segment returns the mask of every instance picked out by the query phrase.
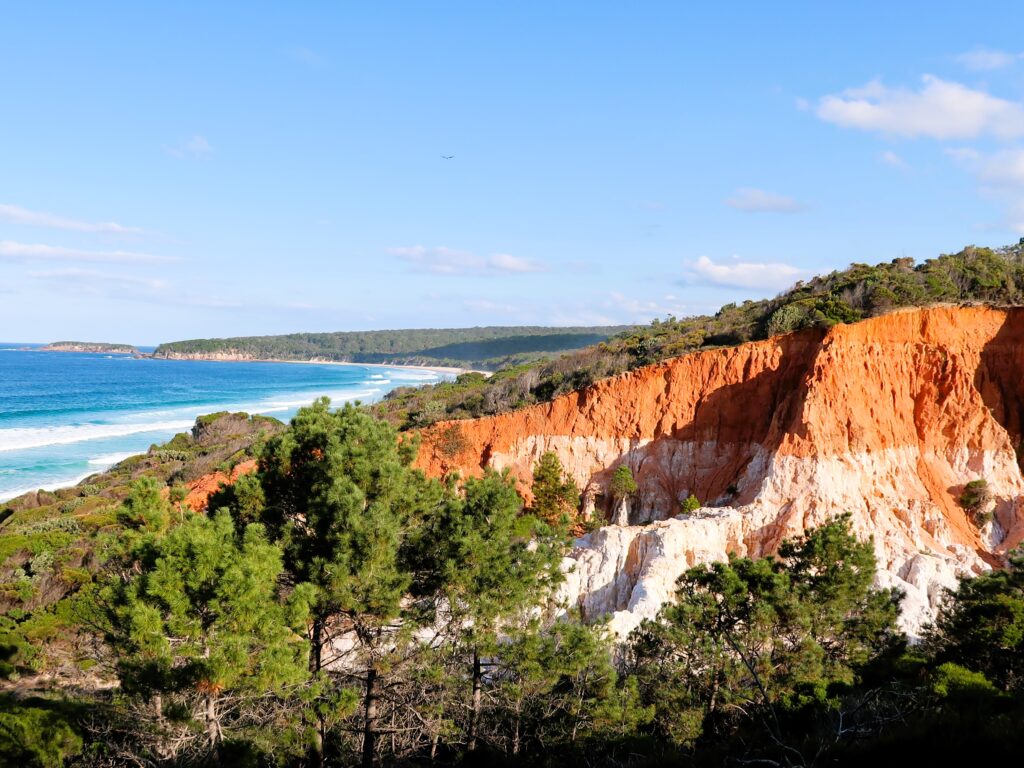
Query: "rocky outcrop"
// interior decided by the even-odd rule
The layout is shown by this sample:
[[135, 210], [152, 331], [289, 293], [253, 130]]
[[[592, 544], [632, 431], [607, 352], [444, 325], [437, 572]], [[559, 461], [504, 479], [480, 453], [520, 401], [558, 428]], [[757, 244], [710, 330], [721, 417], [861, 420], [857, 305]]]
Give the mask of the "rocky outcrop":
[[240, 462], [231, 470], [230, 474], [220, 471], [207, 474], [200, 477], [188, 484], [186, 494], [182, 504], [196, 512], [206, 511], [211, 496], [223, 486], [234, 482], [243, 475], [253, 473], [257, 468], [257, 461], [251, 459]]
[[[455, 469], [475, 475], [485, 467], [509, 468], [526, 492], [533, 465], [544, 451], [554, 451], [584, 491], [588, 511], [612, 519], [606, 485], [617, 465], [628, 464], [639, 486], [626, 526], [611, 526], [578, 540], [562, 597], [589, 617], [611, 614], [615, 629], [624, 633], [671, 595], [676, 576], [691, 565], [736, 554], [760, 555], [774, 552], [781, 540], [847, 511], [859, 536], [873, 536], [883, 583], [904, 589], [904, 625], [913, 634], [932, 616], [945, 588], [961, 574], [980, 572], [1002, 562], [1006, 552], [1024, 539], [1024, 481], [1021, 474], [1021, 438], [1024, 425], [1024, 310], [940, 307], [900, 312], [828, 330], [809, 330], [728, 349], [700, 352], [633, 371], [547, 403], [496, 417], [437, 425], [425, 431], [418, 465], [434, 476]], [[988, 482], [990, 522], [964, 511], [957, 501], [966, 483], [981, 477]], [[680, 501], [692, 492], [707, 506], [688, 517], [678, 517]]]
[[139, 350], [133, 345], [86, 342], [61, 341], [55, 342], [39, 348], [39, 351], [60, 352], [96, 353], [103, 354], [126, 354], [139, 355]]
[[154, 359], [177, 360], [194, 360], [228, 362], [247, 362], [263, 360], [250, 353], [233, 350], [228, 350], [209, 352], [188, 352], [166, 351], [158, 350], [151, 355]]

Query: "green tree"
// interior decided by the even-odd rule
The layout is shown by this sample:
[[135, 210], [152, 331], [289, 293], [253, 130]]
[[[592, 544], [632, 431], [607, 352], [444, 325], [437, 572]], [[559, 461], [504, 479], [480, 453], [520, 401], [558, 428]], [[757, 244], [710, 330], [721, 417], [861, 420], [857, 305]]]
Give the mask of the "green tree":
[[171, 506], [164, 494], [165, 486], [154, 478], [145, 476], [135, 481], [132, 485], [129, 494], [117, 514], [118, 522], [130, 529], [159, 534], [164, 533], [168, 528], [171, 517]]
[[1001, 690], [1024, 692], [1024, 549], [1020, 549], [1011, 556], [1008, 568], [961, 580], [956, 590], [949, 594], [933, 626], [926, 635], [926, 644], [937, 663], [951, 662], [981, 673]]
[[[409, 441], [400, 441], [393, 428], [351, 403], [333, 412], [326, 397], [299, 411], [289, 429], [269, 441], [259, 463], [265, 501], [262, 518], [284, 545], [287, 566], [297, 581], [309, 583], [315, 588], [310, 669], [317, 675], [336, 659], [323, 656], [340, 625], [356, 640], [357, 659], [346, 659], [346, 668], [362, 667], [363, 764], [374, 763], [383, 675], [394, 670], [416, 627], [430, 619], [419, 602], [405, 602], [417, 579], [414, 529], [442, 505], [446, 489], [410, 467], [418, 446]], [[321, 760], [327, 722], [320, 717], [314, 751]]]
[[480, 479], [468, 479], [463, 487], [464, 498], [454, 498], [431, 523], [425, 548], [438, 563], [440, 591], [450, 612], [454, 651], [459, 657], [467, 659], [471, 694], [466, 738], [468, 751], [476, 750], [482, 703], [482, 694], [486, 657], [497, 650], [499, 636], [518, 623], [527, 609], [542, 605], [562, 575], [559, 567], [565, 548], [564, 538], [553, 534], [549, 527], [530, 514], [522, 514], [522, 501], [508, 472], [500, 474], [489, 469]]
[[580, 492], [574, 480], [566, 475], [557, 454], [549, 451], [543, 454], [534, 470], [532, 487], [533, 501], [531, 512], [539, 519], [553, 527], [567, 529], [574, 523], [580, 502]]
[[613, 473], [608, 485], [608, 489], [614, 499], [619, 500], [630, 497], [637, 492], [638, 487], [629, 465], [621, 464]]
[[871, 589], [876, 564], [871, 544], [858, 542], [850, 532], [848, 518], [842, 518], [783, 545], [779, 558], [731, 558], [729, 562], [693, 568], [679, 578], [675, 604], [664, 607], [655, 621], [645, 622], [631, 637], [632, 664], [640, 677], [646, 700], [656, 705], [659, 730], [678, 744], [692, 744], [702, 737], [729, 738], [741, 729], [754, 730], [783, 763], [803, 760], [793, 743], [795, 737], [785, 729], [786, 716], [808, 709], [838, 707], [837, 693], [852, 686], [867, 663], [900, 643], [895, 627], [899, 595], [892, 591]]
[[532, 750], [546, 755], [558, 750], [572, 750], [588, 739], [598, 742], [621, 736], [624, 731], [633, 732], [653, 718], [653, 707], [643, 706], [638, 699], [635, 681], [620, 681], [613, 663], [611, 640], [603, 626], [587, 626], [571, 617], [544, 627], [538, 619], [527, 622], [498, 647], [489, 681], [491, 695], [500, 716], [493, 740], [515, 757]]
[[193, 720], [202, 721], [210, 754], [216, 759], [224, 736], [226, 718], [247, 697], [260, 697], [305, 679], [308, 645], [303, 636], [310, 590], [298, 586], [286, 601], [280, 595], [278, 579], [282, 572], [281, 550], [267, 541], [261, 525], [249, 525], [240, 537], [228, 512], [220, 511], [212, 518], [192, 515], [162, 538], [148, 542], [137, 552], [136, 573], [127, 579], [117, 579], [103, 590], [100, 603], [106, 607], [107, 639], [118, 653], [118, 674], [125, 693], [161, 702], [169, 696], [180, 702]]

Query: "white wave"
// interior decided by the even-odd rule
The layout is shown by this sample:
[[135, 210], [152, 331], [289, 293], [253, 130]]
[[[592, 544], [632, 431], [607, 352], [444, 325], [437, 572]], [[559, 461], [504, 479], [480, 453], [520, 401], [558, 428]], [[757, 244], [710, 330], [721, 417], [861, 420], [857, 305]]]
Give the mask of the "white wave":
[[281, 412], [311, 405], [317, 398], [326, 396], [335, 404], [370, 397], [381, 392], [380, 388], [374, 388], [356, 391], [346, 391], [331, 393], [307, 394], [300, 399], [276, 400], [269, 400], [264, 403], [253, 408], [254, 412], [263, 414], [273, 412]]
[[88, 460], [88, 464], [103, 467], [109, 467], [139, 453], [129, 451], [127, 452], [122, 452], [106, 454], [95, 457]]
[[0, 490], [0, 503], [8, 501], [29, 492], [40, 490], [51, 491], [76, 485], [83, 480], [96, 473], [92, 471], [72, 478], [61, 479], [43, 483], [39, 485], [27, 486], [4, 490]]
[[440, 380], [443, 374], [431, 372], [416, 372], [403, 370], [399, 371], [388, 372], [392, 379], [403, 381], [411, 381], [430, 382]]
[[174, 432], [190, 428], [193, 424], [194, 419], [177, 421], [162, 421], [129, 423], [73, 425], [36, 428], [16, 428], [0, 429], [0, 452], [32, 449], [54, 445], [64, 445], [81, 442], [151, 432]]

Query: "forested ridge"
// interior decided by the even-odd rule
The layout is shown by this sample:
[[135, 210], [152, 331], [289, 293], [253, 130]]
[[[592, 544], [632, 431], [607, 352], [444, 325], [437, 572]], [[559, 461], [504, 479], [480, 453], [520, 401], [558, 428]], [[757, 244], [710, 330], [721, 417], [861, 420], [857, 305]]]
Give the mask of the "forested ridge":
[[995, 249], [969, 246], [956, 253], [941, 255], [918, 264], [906, 257], [874, 265], [855, 263], [847, 268], [801, 282], [773, 298], [725, 305], [712, 315], [654, 320], [650, 325], [627, 330], [594, 345], [547, 360], [506, 366], [489, 378], [473, 373], [462, 374], [457, 380], [425, 387], [393, 389], [374, 411], [402, 429], [426, 426], [436, 421], [493, 415], [549, 400], [614, 375], [694, 351], [730, 346], [806, 328], [826, 328], [839, 323], [851, 323], [902, 308], [944, 304], [986, 304], [1004, 306], [1024, 304], [1024, 245], [1016, 245]]
[[513, 326], [445, 329], [417, 329], [297, 334], [180, 341], [162, 344], [153, 352], [155, 357], [231, 355], [260, 360], [322, 360], [342, 362], [435, 365], [492, 369], [595, 344], [631, 326], [553, 328], [549, 327]]

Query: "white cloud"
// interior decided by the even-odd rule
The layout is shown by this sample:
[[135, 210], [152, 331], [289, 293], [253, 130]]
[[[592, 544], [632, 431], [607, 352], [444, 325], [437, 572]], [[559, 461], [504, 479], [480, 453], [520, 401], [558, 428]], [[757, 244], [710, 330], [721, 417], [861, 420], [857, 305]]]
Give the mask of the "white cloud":
[[966, 68], [973, 71], [990, 71], [1005, 68], [1024, 58], [1024, 54], [1001, 51], [982, 48], [977, 48], [971, 51], [965, 52], [956, 56], [956, 60]]
[[980, 180], [986, 184], [1017, 187], [1024, 190], [1024, 149], [1015, 149], [995, 153], [987, 158], [978, 175]]
[[0, 242], [0, 261], [32, 262], [37, 261], [77, 262], [154, 263], [173, 261], [173, 258], [149, 254], [118, 250], [110, 251], [98, 251], [39, 244], [29, 244], [6, 240]]
[[628, 317], [629, 321], [639, 321], [647, 322], [656, 317], [664, 317], [671, 315], [682, 317], [692, 313], [679, 297], [671, 294], [665, 295], [659, 300], [636, 299], [617, 292], [612, 292], [602, 305], [605, 309], [616, 312], [620, 316]]
[[1009, 139], [1024, 135], [1024, 108], [1021, 104], [999, 98], [954, 82], [945, 81], [930, 75], [924, 75], [920, 91], [888, 87], [876, 80], [862, 87], [823, 97], [818, 103], [816, 113], [820, 119], [844, 127], [905, 137], [928, 137], [938, 139], [963, 139], [989, 135], [1001, 139]]
[[898, 154], [887, 149], [880, 154], [880, 158], [885, 164], [898, 169], [907, 169], [909, 166], [907, 162]]
[[486, 257], [442, 246], [428, 247], [418, 245], [414, 246], [390, 248], [389, 252], [410, 263], [415, 269], [441, 275], [484, 275], [540, 272], [545, 270], [543, 265], [533, 260], [502, 253], [494, 254]]
[[507, 254], [494, 254], [487, 259], [488, 266], [494, 270], [510, 272], [534, 272], [543, 271], [543, 268], [538, 263], [531, 260]]
[[0, 218], [12, 222], [69, 231], [92, 233], [119, 234], [143, 234], [143, 229], [132, 227], [127, 227], [114, 222], [89, 222], [66, 218], [45, 212], [29, 210], [19, 206], [6, 204], [0, 204]]
[[506, 315], [516, 315], [520, 314], [520, 309], [514, 305], [495, 302], [484, 299], [467, 299], [462, 303], [467, 309], [473, 312], [487, 314], [495, 313]]
[[794, 213], [804, 211], [807, 207], [790, 197], [754, 188], [740, 188], [729, 198], [725, 202], [728, 206], [741, 211], [750, 212]]
[[688, 281], [728, 287], [778, 290], [790, 286], [805, 273], [801, 270], [788, 264], [747, 262], [736, 260], [731, 263], [716, 263], [706, 256], [702, 256], [686, 265]]
[[1005, 224], [1020, 234], [1024, 234], [1024, 149], [1005, 150], [988, 153], [983, 153], [971, 148], [954, 148], [946, 150], [946, 154], [953, 158], [958, 164], [974, 176], [983, 194], [1002, 203], [1006, 209]]
[[167, 283], [161, 279], [139, 277], [117, 273], [108, 273], [78, 268], [67, 268], [42, 272], [30, 272], [29, 277], [37, 280], [54, 283], [69, 283], [77, 290], [82, 290], [92, 293], [106, 293], [111, 288], [120, 288], [143, 289], [151, 291], [159, 291], [167, 288]]
[[203, 158], [213, 153], [214, 149], [205, 137], [197, 134], [186, 140], [174, 145], [165, 146], [164, 149], [169, 155], [179, 158]]

